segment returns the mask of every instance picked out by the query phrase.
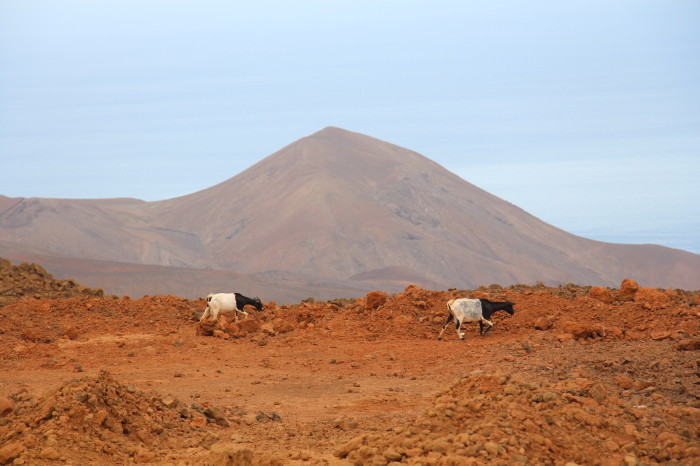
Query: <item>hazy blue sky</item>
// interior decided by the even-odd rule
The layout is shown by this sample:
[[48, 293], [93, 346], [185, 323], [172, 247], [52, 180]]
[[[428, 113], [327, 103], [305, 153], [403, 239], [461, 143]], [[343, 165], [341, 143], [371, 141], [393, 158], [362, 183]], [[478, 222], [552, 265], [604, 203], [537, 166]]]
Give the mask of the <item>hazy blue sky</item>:
[[602, 1], [438, 1], [218, 1], [138, 0], [60, 1], [0, 0], [0, 195], [30, 197], [135, 197], [151, 201], [187, 194], [223, 181], [291, 142], [330, 125], [366, 134], [415, 150], [480, 187], [569, 232], [607, 241], [661, 244], [700, 252], [700, 0]]

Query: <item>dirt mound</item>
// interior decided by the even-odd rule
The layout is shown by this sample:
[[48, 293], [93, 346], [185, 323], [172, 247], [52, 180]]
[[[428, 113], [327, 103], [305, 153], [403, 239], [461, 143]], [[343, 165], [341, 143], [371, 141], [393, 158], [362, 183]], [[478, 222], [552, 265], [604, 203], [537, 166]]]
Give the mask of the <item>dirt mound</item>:
[[0, 307], [17, 301], [22, 298], [64, 298], [76, 296], [103, 296], [103, 289], [93, 289], [80, 285], [71, 279], [65, 280], [56, 279], [41, 266], [37, 264], [23, 262], [18, 265], [13, 265], [8, 259], [0, 258]]
[[364, 339], [383, 338], [403, 338], [407, 336], [423, 338], [435, 338], [435, 324], [444, 322], [446, 315], [445, 301], [452, 295], [448, 292], [424, 290], [411, 284], [404, 292], [388, 296], [382, 292], [369, 292], [367, 298], [349, 299], [326, 301], [305, 300], [297, 305], [278, 306], [274, 303], [267, 303], [263, 312], [250, 311], [252, 322], [241, 320], [237, 323], [206, 321], [197, 324], [197, 334], [225, 338], [240, 338], [245, 337], [258, 338], [285, 335], [291, 332], [296, 333], [320, 332], [326, 334], [342, 334]]
[[593, 459], [602, 464], [618, 465], [675, 461], [687, 464], [700, 461], [700, 409], [672, 407], [660, 398], [651, 406], [634, 405], [620, 398], [621, 389], [601, 384], [585, 378], [570, 378], [555, 384], [525, 383], [508, 374], [486, 374], [477, 371], [463, 377], [444, 393], [436, 397], [429, 409], [407, 425], [396, 427], [386, 434], [376, 435], [362, 434], [336, 450], [335, 456], [349, 459], [353, 464], [387, 464], [391, 462], [414, 464], [554, 464], [553, 459], [591, 465]]
[[[410, 284], [403, 292], [390, 295], [373, 291], [364, 298], [327, 301], [306, 300], [296, 305], [277, 306], [273, 302], [266, 304], [264, 312], [251, 311], [251, 316], [257, 321], [217, 325], [213, 322], [198, 324], [198, 335], [217, 336], [221, 338], [260, 338], [313, 329], [327, 333], [348, 334], [364, 339], [409, 337], [435, 339], [448, 314], [445, 302], [454, 297], [483, 298], [516, 303], [513, 317], [501, 311], [493, 315], [494, 333], [508, 333], [534, 330], [550, 330], [557, 333], [562, 341], [568, 339], [629, 340], [644, 338], [679, 340], [697, 334], [698, 329], [694, 319], [700, 315], [697, 309], [700, 293], [680, 290], [662, 290], [639, 288], [631, 299], [613, 297], [623, 294], [616, 290], [585, 287], [570, 284], [560, 287], [538, 286], [516, 285], [505, 288], [497, 285], [470, 290], [431, 291]], [[466, 324], [467, 339], [478, 336], [476, 324]]]
[[173, 396], [164, 396], [154, 391], [147, 393], [137, 389], [132, 385], [123, 385], [103, 370], [97, 377], [87, 377], [69, 382], [38, 400], [23, 391], [9, 397], [14, 403], [11, 413], [3, 418], [0, 433], [3, 443], [0, 449], [0, 465], [21, 457], [25, 464], [45, 464], [75, 461], [77, 465], [92, 462], [105, 464], [164, 461], [168, 456], [167, 450], [174, 447], [181, 448], [195, 447], [207, 442], [214, 443], [217, 439], [206, 431], [207, 424], [230, 425], [229, 418], [240, 416], [243, 412], [233, 413], [222, 408], [207, 406], [187, 406]]

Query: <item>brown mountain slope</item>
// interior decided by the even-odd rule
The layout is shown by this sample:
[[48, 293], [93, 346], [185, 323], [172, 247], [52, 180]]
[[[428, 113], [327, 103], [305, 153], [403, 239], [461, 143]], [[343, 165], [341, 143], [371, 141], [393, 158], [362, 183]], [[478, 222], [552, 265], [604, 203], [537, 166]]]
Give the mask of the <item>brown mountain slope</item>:
[[615, 286], [625, 277], [633, 277], [646, 286], [696, 288], [700, 280], [700, 256], [659, 246], [617, 245], [579, 238], [543, 222], [515, 206], [481, 190], [419, 154], [367, 136], [335, 128], [327, 128], [291, 144], [223, 183], [187, 196], [151, 203], [131, 199], [93, 200], [20, 199], [0, 201], [0, 240], [35, 245], [62, 255], [184, 267], [212, 267], [261, 276], [319, 282], [345, 282], [354, 286], [400, 288], [410, 281], [435, 288], [470, 287], [490, 283], [578, 283]]
[[19, 198], [11, 199], [5, 197], [0, 203], [0, 209], [4, 205], [8, 206], [0, 215], [0, 239], [37, 247], [65, 256], [153, 264], [164, 264], [178, 266], [191, 266], [204, 265], [197, 260], [202, 248], [196, 237], [185, 232], [165, 231], [154, 227], [148, 223], [148, 203], [135, 199], [63, 199]]
[[[473, 286], [484, 283], [549, 282], [575, 282], [615, 285], [628, 275], [650, 285], [671, 286], [673, 282], [691, 284], [690, 277], [700, 278], [700, 256], [664, 248], [644, 246], [617, 246], [576, 237], [543, 222], [516, 207], [464, 181], [420, 154], [359, 134], [335, 128], [327, 128], [286, 147], [237, 176], [210, 189], [157, 204], [159, 226], [180, 231], [189, 228], [207, 245], [208, 259], [224, 267], [248, 273], [280, 270], [339, 279], [391, 279], [399, 269], [416, 281], [442, 286]], [[661, 275], [653, 264], [660, 261], [674, 264]]]

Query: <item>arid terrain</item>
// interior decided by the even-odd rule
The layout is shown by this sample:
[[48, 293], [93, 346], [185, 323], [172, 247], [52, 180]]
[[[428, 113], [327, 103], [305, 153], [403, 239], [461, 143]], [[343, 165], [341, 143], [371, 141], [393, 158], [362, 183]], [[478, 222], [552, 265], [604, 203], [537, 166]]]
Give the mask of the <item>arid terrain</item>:
[[[262, 313], [249, 309], [250, 317], [237, 323], [199, 324], [194, 317], [206, 303], [172, 296], [116, 297], [85, 289], [68, 296], [42, 270], [26, 265], [20, 270], [5, 267], [1, 282], [5, 305], [0, 308], [0, 464], [260, 464], [534, 464], [579, 465], [700, 464], [700, 291], [641, 289], [630, 279], [615, 289], [575, 286], [492, 286], [471, 290], [431, 291], [412, 286], [397, 294], [369, 293], [366, 298], [303, 302], [282, 306], [267, 302]], [[515, 302], [515, 314], [497, 313], [493, 332], [479, 337], [477, 324], [466, 324], [466, 341], [459, 341], [451, 324], [442, 341], [436, 339], [447, 314], [445, 302], [453, 296], [490, 298]], [[15, 292], [30, 281], [43, 284]]]

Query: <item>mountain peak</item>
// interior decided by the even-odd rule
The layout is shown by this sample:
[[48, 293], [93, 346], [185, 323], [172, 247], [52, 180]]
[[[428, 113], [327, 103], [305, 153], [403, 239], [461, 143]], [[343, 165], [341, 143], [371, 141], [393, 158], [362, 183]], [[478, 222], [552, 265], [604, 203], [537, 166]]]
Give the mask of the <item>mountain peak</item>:
[[360, 134], [358, 133], [354, 133], [345, 129], [333, 126], [328, 126], [310, 135], [310, 137], [320, 136], [324, 136], [338, 134]]
[[408, 149], [398, 147], [388, 142], [363, 134], [332, 126], [329, 126], [300, 140], [300, 141], [309, 140], [321, 141], [335, 145], [350, 147], [357, 149], [361, 149], [367, 152], [372, 152], [379, 148], [391, 148], [398, 149], [402, 151], [408, 151]]
[[363, 172], [364, 176], [382, 176], [372, 170], [381, 168], [381, 172], [393, 167], [425, 172], [433, 170], [438, 167], [443, 170], [438, 164], [418, 153], [406, 148], [363, 134], [332, 126], [328, 126], [310, 135], [300, 139], [274, 154], [269, 159], [286, 160], [293, 159], [297, 162], [305, 161], [310, 163], [320, 170], [332, 167], [342, 170], [343, 166], [350, 167], [357, 167]]
[[342, 139], [347, 138], [356, 138], [371, 139], [370, 137], [360, 133], [354, 132], [341, 128], [332, 126], [328, 126], [308, 136], [308, 138], [321, 139], [334, 138], [338, 138]]

